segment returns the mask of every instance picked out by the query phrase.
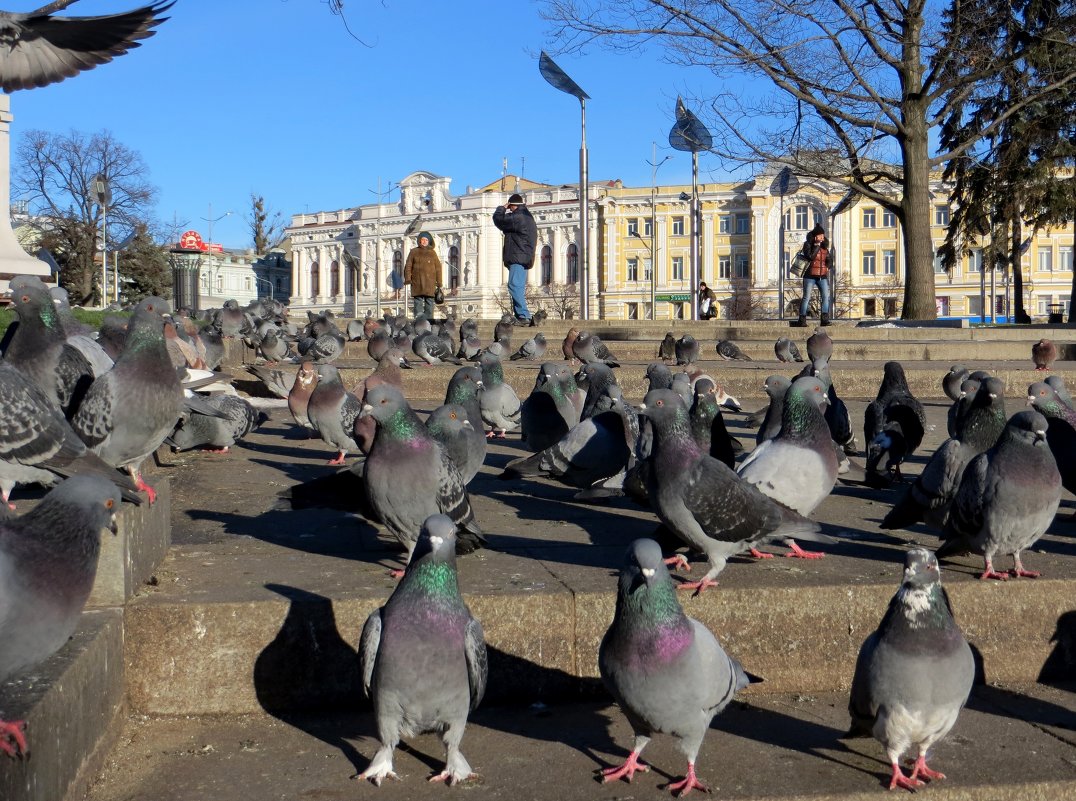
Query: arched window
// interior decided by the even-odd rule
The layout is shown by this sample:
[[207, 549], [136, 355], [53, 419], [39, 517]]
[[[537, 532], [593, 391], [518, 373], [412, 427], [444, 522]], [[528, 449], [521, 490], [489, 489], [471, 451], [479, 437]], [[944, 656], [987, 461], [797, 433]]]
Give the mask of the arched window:
[[345, 296], [350, 296], [354, 294], [354, 277], [355, 269], [351, 264], [345, 263], [344, 278], [344, 292]]
[[278, 294], [280, 293], [283, 287], [282, 282], [282, 278], [278, 277], [275, 282], [275, 289]]
[[448, 257], [449, 287], [451, 291], [456, 291], [460, 284], [460, 268], [459, 248], [454, 245], [450, 247]]
[[540, 265], [541, 273], [540, 272], [541, 285], [548, 286], [553, 283], [552, 258], [552, 249], [548, 244], [542, 248]]
[[310, 267], [310, 283], [311, 289], [310, 291], [311, 297], [316, 297], [320, 295], [320, 268], [318, 262], [314, 261]]
[[579, 279], [579, 258], [577, 246], [573, 243], [568, 246], [567, 251], [567, 283], [572, 284], [578, 283]]
[[335, 297], [340, 295], [340, 266], [338, 260], [332, 260], [330, 267], [330, 284], [331, 290], [330, 294]]
[[394, 251], [392, 261], [392, 273], [390, 276], [390, 286], [397, 294], [403, 287], [403, 255], [402, 251]]

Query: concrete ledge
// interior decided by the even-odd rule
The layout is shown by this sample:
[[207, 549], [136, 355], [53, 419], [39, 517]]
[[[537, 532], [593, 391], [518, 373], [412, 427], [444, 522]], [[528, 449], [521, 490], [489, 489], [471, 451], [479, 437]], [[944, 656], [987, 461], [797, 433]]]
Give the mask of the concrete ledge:
[[168, 476], [158, 474], [146, 477], [157, 491], [157, 500], [151, 507], [146, 501], [140, 506], [125, 502], [118, 517], [119, 529], [115, 537], [107, 533], [102, 535], [102, 544], [95, 583], [87, 607], [120, 606], [133, 596], [137, 588], [148, 579], [166, 554], [171, 543], [171, 486]]
[[118, 608], [85, 612], [74, 636], [58, 653], [40, 665], [0, 685], [0, 711], [7, 720], [28, 720], [27, 736], [32, 758], [20, 761], [4, 759], [0, 764], [0, 797], [6, 801], [55, 801], [84, 797], [88, 782], [99, 768], [117, 736], [124, 715], [123, 696], [123, 646], [122, 613]]

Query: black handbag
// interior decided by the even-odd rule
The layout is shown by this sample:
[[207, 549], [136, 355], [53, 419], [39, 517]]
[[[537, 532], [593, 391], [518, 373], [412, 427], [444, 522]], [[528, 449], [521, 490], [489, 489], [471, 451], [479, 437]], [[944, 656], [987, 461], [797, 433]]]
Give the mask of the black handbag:
[[434, 298], [435, 304], [440, 305], [445, 303], [445, 297], [443, 289], [440, 285], [435, 288]]

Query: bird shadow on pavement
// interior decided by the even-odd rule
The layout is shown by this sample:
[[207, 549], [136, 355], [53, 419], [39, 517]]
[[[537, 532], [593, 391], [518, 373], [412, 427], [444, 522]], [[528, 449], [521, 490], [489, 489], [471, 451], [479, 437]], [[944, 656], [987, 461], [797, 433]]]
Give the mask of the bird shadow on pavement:
[[[1045, 699], [1028, 695], [1009, 689], [985, 684], [975, 686], [967, 704], [968, 708], [984, 713], [1018, 720], [1034, 726], [1059, 729], [1076, 732], [1076, 709], [1064, 706]], [[1061, 689], [1076, 690], [1076, 682], [1069, 680], [1067, 688], [1063, 684]]]
[[1039, 682], [1063, 687], [1076, 692], [1076, 610], [1063, 613], [1058, 619], [1055, 631], [1049, 642], [1055, 643], [1055, 647], [1045, 661], [1038, 677]]

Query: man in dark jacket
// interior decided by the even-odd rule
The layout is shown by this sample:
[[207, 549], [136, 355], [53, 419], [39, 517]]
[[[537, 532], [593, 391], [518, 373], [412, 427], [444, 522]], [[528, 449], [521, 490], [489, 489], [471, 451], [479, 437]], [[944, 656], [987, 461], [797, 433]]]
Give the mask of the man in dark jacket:
[[509, 271], [507, 286], [512, 302], [516, 325], [525, 326], [534, 325], [525, 299], [526, 271], [530, 269], [533, 263], [537, 239], [537, 226], [519, 193], [511, 195], [504, 206], [498, 206], [493, 215], [493, 223], [504, 235], [502, 261]]

